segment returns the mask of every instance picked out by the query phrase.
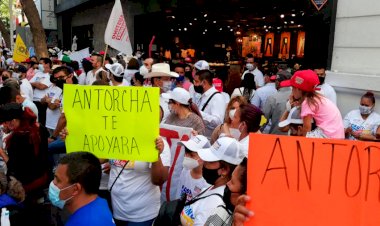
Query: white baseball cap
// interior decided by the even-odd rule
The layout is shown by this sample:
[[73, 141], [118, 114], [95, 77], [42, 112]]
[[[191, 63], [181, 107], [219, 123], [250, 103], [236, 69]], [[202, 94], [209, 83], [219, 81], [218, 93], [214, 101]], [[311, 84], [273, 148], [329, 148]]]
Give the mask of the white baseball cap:
[[179, 144], [184, 146], [191, 151], [196, 152], [197, 152], [201, 149], [208, 148], [211, 146], [208, 140], [205, 136], [201, 135], [198, 135], [191, 138], [191, 139], [187, 141], [183, 141], [179, 142]]
[[299, 107], [293, 107], [290, 111], [286, 120], [279, 122], [278, 126], [280, 127], [284, 127], [289, 125], [290, 124], [298, 124], [302, 125], [303, 123], [302, 117], [300, 116], [301, 112]]
[[240, 156], [240, 150], [238, 141], [236, 139], [229, 137], [221, 137], [209, 148], [199, 150], [198, 153], [199, 157], [204, 161], [211, 162], [220, 161], [222, 160], [231, 164], [236, 165], [240, 164], [243, 159], [241, 154]]
[[189, 105], [189, 101], [191, 97], [190, 98], [190, 93], [186, 90], [182, 88], [178, 87], [174, 89], [173, 90], [173, 91], [169, 93], [162, 93], [162, 97], [167, 99], [171, 99], [181, 104], [188, 105]]
[[112, 64], [106, 64], [105, 67], [106, 68], [115, 76], [118, 77], [123, 77], [124, 75], [124, 67], [119, 63], [116, 63]]
[[152, 65], [151, 72], [147, 73], [144, 77], [146, 80], [146, 78], [159, 77], [167, 76], [168, 77], [175, 77], [175, 78], [179, 77], [179, 75], [170, 71], [170, 65], [166, 63], [157, 63]]
[[197, 61], [194, 65], [195, 68], [199, 70], [208, 70], [210, 69], [209, 64], [208, 62], [204, 60], [199, 60], [201, 61]]

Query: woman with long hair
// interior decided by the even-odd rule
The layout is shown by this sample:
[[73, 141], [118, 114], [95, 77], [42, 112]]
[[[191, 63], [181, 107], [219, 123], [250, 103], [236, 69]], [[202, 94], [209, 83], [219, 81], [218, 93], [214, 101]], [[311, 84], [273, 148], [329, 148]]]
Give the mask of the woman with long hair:
[[231, 93], [231, 98], [235, 97], [236, 96], [243, 96], [247, 101], [247, 102], [251, 103], [251, 100], [255, 94], [256, 86], [253, 73], [248, 73], [246, 74], [245, 74], [244, 78], [241, 83], [241, 87], [239, 88], [235, 88], [232, 94]]

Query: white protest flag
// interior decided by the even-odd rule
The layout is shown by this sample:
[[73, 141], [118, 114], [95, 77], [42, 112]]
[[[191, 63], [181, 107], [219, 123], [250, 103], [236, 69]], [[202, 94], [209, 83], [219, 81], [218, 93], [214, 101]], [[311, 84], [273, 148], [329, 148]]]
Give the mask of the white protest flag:
[[132, 55], [132, 49], [129, 37], [126, 21], [123, 13], [121, 4], [120, 0], [116, 0], [109, 19], [106, 30], [105, 31], [105, 42], [106, 44], [123, 53], [128, 55]]

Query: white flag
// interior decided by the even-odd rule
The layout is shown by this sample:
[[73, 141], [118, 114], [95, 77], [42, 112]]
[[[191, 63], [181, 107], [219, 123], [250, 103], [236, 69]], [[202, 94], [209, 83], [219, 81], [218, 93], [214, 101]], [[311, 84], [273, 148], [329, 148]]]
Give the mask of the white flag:
[[116, 0], [109, 19], [106, 30], [105, 31], [105, 42], [106, 44], [123, 53], [128, 55], [132, 55], [132, 50], [131, 43], [129, 37], [126, 21], [123, 13], [121, 4], [120, 0]]

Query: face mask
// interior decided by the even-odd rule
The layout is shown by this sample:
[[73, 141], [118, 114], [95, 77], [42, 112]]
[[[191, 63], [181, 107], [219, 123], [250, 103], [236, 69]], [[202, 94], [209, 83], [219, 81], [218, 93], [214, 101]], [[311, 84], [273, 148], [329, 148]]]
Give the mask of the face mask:
[[38, 67], [38, 71], [39, 69], [42, 73], [44, 70], [44, 68], [42, 64], [39, 64]]
[[236, 109], [231, 109], [229, 112], [229, 116], [232, 121], [236, 112]]
[[61, 88], [63, 91], [63, 87], [66, 82], [66, 80], [60, 79], [58, 79], [56, 83], [55, 83], [57, 87]]
[[325, 77], [318, 77], [319, 79], [320, 85], [324, 84], [325, 80]]
[[199, 85], [201, 86], [195, 86], [194, 84], [194, 91], [201, 94], [203, 93], [203, 86]]
[[162, 88], [164, 92], [169, 92], [167, 91], [171, 90], [172, 86], [172, 82], [170, 81], [164, 81], [163, 84]]
[[2, 80], [3, 82], [7, 80], [9, 78], [5, 76], [2, 76]]
[[192, 158], [188, 157], [184, 157], [183, 163], [183, 167], [186, 169], [191, 170], [199, 166], [199, 165], [198, 161]]
[[61, 189], [60, 189], [52, 182], [50, 183], [49, 190], [49, 199], [53, 205], [61, 209], [63, 209], [63, 208], [67, 201], [74, 197], [75, 196], [72, 196], [69, 198], [65, 200], [60, 200], [59, 196], [61, 191], [65, 190], [75, 185], [76, 184], [73, 184], [65, 188]]
[[149, 72], [148, 68], [144, 65], [140, 67], [139, 71], [142, 76], [143, 76], [149, 73]]
[[203, 167], [202, 171], [202, 175], [203, 177], [206, 181], [208, 183], [212, 185], [214, 185], [217, 179], [220, 177], [218, 173], [218, 169], [208, 169], [204, 167]]
[[254, 65], [250, 63], [247, 63], [246, 66], [247, 70], [252, 71], [254, 70]]
[[224, 190], [223, 199], [223, 200], [225, 204], [227, 209], [232, 212], [233, 212], [235, 207], [234, 206], [231, 202], [231, 195], [232, 193], [227, 185], [226, 186]]
[[373, 112], [373, 108], [371, 107], [364, 106], [360, 105], [359, 108], [361, 114], [364, 115], [368, 115], [372, 113]]
[[171, 114], [176, 114], [175, 110], [173, 108], [171, 103], [170, 105], [169, 103], [168, 108]]
[[241, 131], [240, 133], [239, 129], [231, 128], [229, 128], [230, 133], [234, 139], [235, 138], [237, 140], [239, 140], [241, 135]]

